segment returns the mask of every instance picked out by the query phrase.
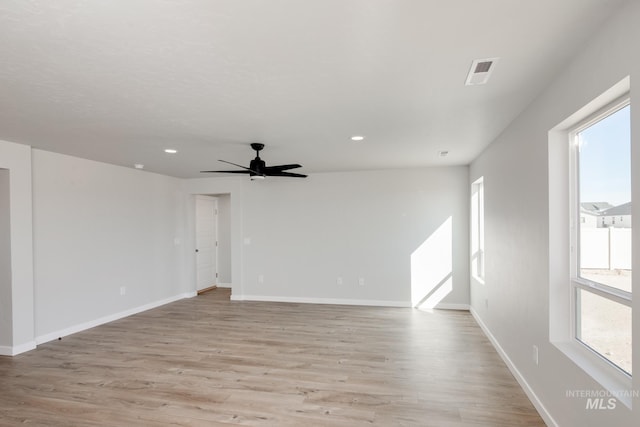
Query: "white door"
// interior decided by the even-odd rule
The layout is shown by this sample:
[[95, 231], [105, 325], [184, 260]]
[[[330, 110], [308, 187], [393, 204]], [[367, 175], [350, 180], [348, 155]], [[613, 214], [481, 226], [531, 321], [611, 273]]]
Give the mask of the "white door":
[[196, 196], [196, 252], [197, 274], [197, 290], [205, 289], [215, 285], [217, 276], [217, 198], [206, 196]]

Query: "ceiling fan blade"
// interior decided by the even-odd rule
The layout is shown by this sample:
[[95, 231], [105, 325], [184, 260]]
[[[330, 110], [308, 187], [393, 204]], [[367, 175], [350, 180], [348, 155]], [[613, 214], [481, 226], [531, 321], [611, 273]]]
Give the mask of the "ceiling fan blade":
[[221, 171], [223, 170], [219, 171], [201, 171], [201, 173], [231, 173], [250, 174], [254, 172], [250, 170], [232, 170], [234, 171], [228, 170]]
[[246, 170], [246, 172], [241, 172], [221, 171], [222, 172], [241, 173], [251, 173], [255, 175], [264, 176], [264, 174], [257, 171], [248, 167], [237, 164], [228, 161], [222, 160], [218, 160], [221, 162], [233, 165], [241, 168]]
[[242, 170], [221, 170], [201, 171], [201, 173], [222, 173], [245, 174], [249, 174], [252, 180], [269, 176], [291, 177], [300, 178], [305, 178], [308, 176], [304, 174], [293, 173], [285, 171], [302, 167], [300, 164], [287, 164], [270, 166], [266, 166], [265, 161], [260, 158], [259, 155], [260, 151], [264, 148], [264, 144], [254, 143], [250, 146], [256, 151], [256, 155], [255, 159], [251, 160], [249, 167], [248, 167], [221, 159], [219, 161], [239, 168]]
[[270, 172], [266, 172], [265, 175], [268, 176], [273, 176], [292, 177], [305, 178], [308, 176], [303, 174], [294, 173], [279, 171], [272, 171]]
[[237, 164], [228, 161], [222, 160], [218, 160], [221, 162], [236, 166], [253, 172], [255, 173], [256, 172], [249, 168], [248, 167]]
[[275, 172], [279, 171], [283, 171], [303, 167], [299, 164], [287, 164], [285, 165], [280, 165], [270, 166], [266, 167], [266, 172], [274, 171]]

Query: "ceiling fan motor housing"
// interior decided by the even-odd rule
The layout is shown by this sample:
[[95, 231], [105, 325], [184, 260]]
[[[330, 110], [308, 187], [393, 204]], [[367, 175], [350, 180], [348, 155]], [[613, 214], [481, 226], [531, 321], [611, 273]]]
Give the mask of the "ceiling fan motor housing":
[[264, 161], [258, 157], [255, 158], [255, 159], [250, 162], [250, 164], [249, 168], [251, 169], [250, 176], [258, 175], [263, 176], [264, 176], [264, 170], [266, 165]]

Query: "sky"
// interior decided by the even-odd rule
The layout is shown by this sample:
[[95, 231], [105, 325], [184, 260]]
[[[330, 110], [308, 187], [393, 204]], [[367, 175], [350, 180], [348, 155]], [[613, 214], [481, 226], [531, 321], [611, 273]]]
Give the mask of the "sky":
[[580, 133], [580, 202], [608, 202], [615, 206], [631, 201], [630, 118], [630, 106], [627, 106], [593, 125]]

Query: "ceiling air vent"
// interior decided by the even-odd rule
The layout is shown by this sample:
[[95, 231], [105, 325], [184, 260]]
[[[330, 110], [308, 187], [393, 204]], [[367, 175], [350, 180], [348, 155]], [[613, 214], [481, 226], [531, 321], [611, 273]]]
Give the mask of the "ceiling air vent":
[[473, 61], [470, 68], [465, 84], [466, 85], [479, 85], [487, 83], [488, 80], [495, 67], [495, 65], [499, 58], [489, 58], [485, 59], [478, 59]]

